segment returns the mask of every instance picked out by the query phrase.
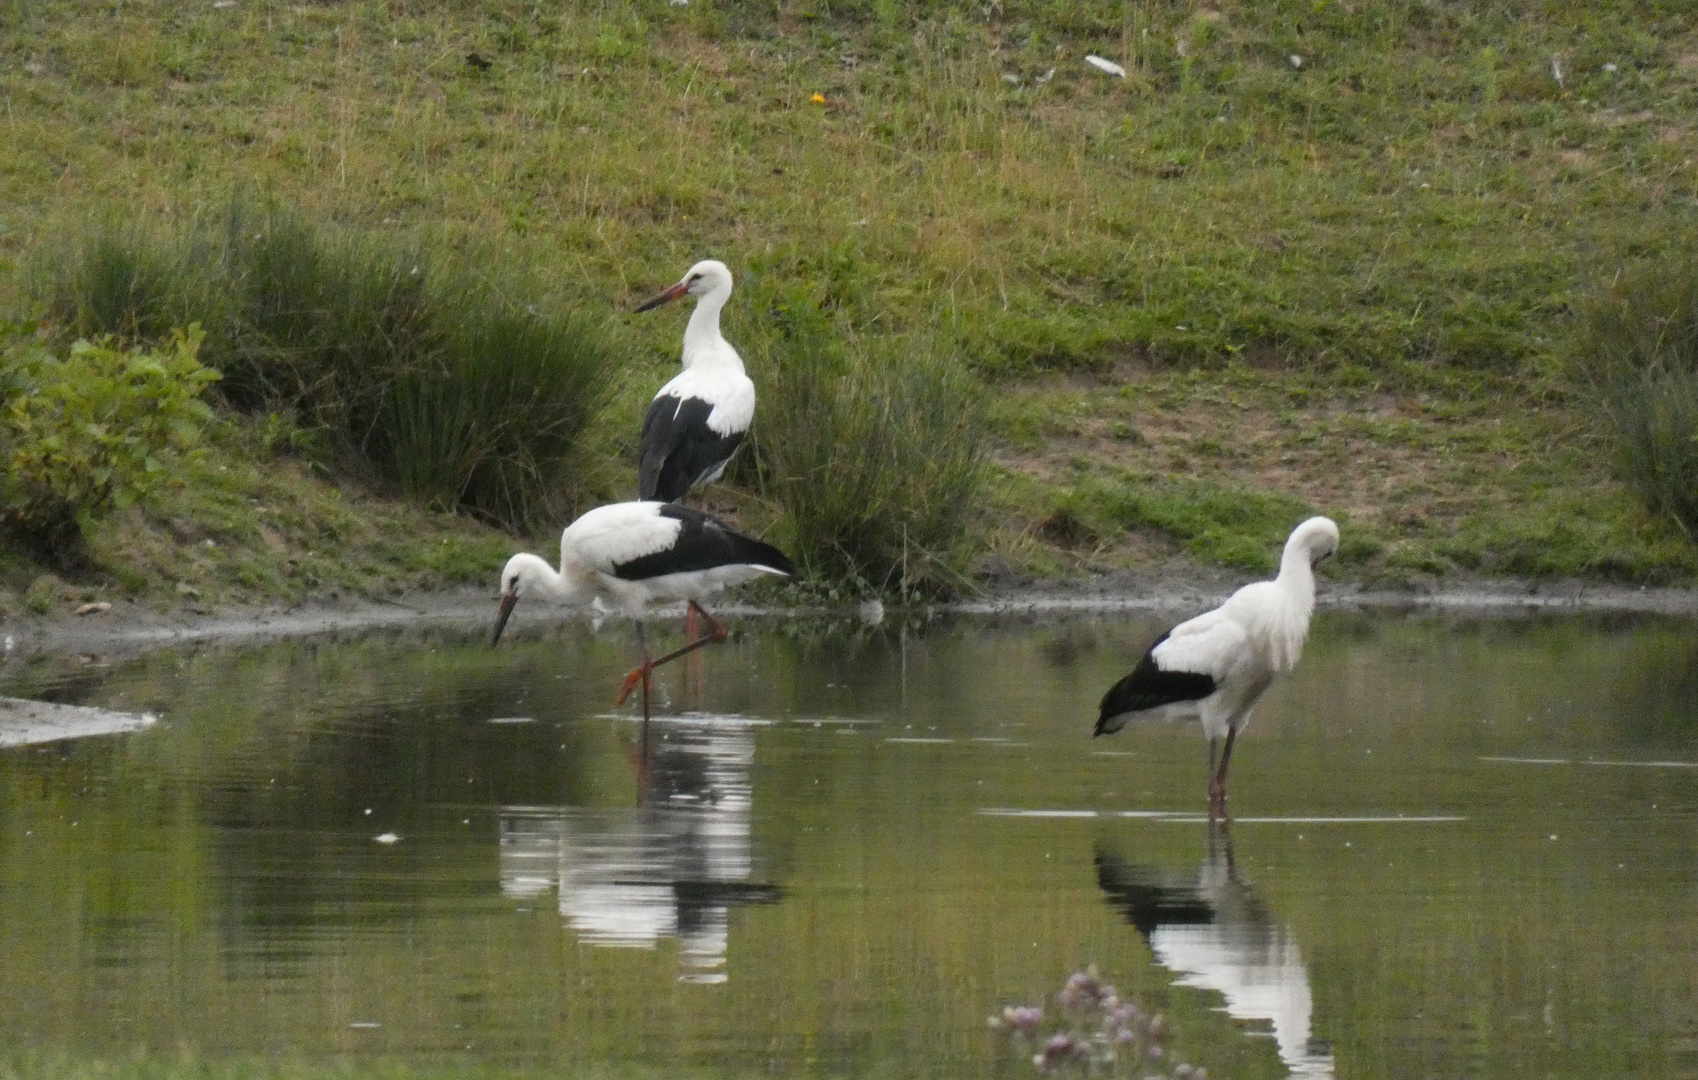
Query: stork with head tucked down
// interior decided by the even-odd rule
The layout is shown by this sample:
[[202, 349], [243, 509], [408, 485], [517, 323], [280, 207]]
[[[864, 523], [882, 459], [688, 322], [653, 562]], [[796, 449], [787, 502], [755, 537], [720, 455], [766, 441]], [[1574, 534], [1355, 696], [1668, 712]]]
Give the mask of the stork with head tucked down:
[[[1338, 550], [1338, 526], [1327, 517], [1312, 517], [1296, 527], [1286, 543], [1276, 579], [1243, 586], [1221, 606], [1171, 628], [1150, 647], [1131, 674], [1117, 682], [1103, 697], [1094, 735], [1112, 734], [1138, 716], [1198, 716], [1210, 741], [1210, 814], [1224, 814], [1227, 771], [1236, 734], [1247, 722], [1253, 707], [1277, 674], [1293, 669], [1301, 653], [1315, 602], [1315, 565]], [[1224, 748], [1215, 767], [1216, 746], [1224, 737]]]
[[671, 502], [682, 498], [692, 487], [717, 480], [747, 434], [754, 415], [755, 389], [735, 348], [721, 335], [719, 316], [734, 287], [731, 272], [721, 261], [705, 260], [694, 264], [679, 282], [635, 308], [641, 313], [688, 294], [698, 298], [684, 335], [681, 372], [661, 388], [645, 413], [640, 444], [638, 499]]
[[[650, 673], [655, 667], [726, 638], [726, 629], [700, 606], [700, 599], [725, 587], [769, 575], [794, 578], [796, 571], [789, 559], [775, 547], [738, 533], [700, 511], [667, 503], [640, 501], [601, 506], [584, 513], [564, 530], [561, 541], [561, 565], [558, 571], [535, 554], [513, 554], [502, 571], [498, 614], [491, 645], [497, 644], [518, 600], [533, 596], [579, 607], [598, 601], [635, 619], [644, 662], [627, 676], [615, 704], [641, 684], [645, 720], [649, 715]], [[649, 657], [642, 621], [648, 604], [684, 601], [709, 624], [709, 633], [657, 659]]]

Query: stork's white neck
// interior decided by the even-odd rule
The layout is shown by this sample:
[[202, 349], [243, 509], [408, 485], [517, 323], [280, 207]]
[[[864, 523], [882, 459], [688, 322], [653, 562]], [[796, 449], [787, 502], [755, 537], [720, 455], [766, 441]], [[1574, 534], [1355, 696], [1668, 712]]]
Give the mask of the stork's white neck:
[[563, 550], [561, 570], [556, 570], [540, 557], [526, 553], [513, 556], [504, 575], [504, 586], [515, 574], [519, 579], [519, 592], [521, 596], [547, 598], [566, 604], [577, 605], [587, 602], [593, 593], [593, 588], [587, 591], [574, 572], [577, 568]]
[[682, 358], [683, 367], [688, 368], [700, 363], [734, 363], [740, 370], [742, 362], [734, 347], [723, 337], [720, 327], [720, 315], [733, 290], [727, 282], [699, 297], [685, 331]]
[[1271, 617], [1266, 628], [1272, 663], [1276, 671], [1289, 670], [1295, 666], [1306, 638], [1315, 603], [1315, 579], [1308, 546], [1295, 543], [1295, 538], [1288, 542], [1282, 555], [1280, 570], [1272, 585], [1282, 596], [1282, 601], [1270, 613]]
[[1309, 550], [1304, 546], [1288, 543], [1283, 553], [1279, 572], [1275, 580], [1301, 608], [1301, 616], [1306, 622], [1312, 610], [1315, 596], [1315, 578]]

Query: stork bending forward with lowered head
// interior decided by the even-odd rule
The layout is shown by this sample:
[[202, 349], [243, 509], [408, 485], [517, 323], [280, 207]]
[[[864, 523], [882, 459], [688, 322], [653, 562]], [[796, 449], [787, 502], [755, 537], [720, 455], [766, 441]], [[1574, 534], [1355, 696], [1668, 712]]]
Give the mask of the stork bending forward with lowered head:
[[692, 487], [719, 479], [752, 425], [756, 391], [735, 348], [721, 334], [719, 316], [734, 287], [731, 272], [721, 261], [706, 260], [694, 264], [680, 281], [634, 309], [643, 313], [687, 294], [698, 298], [684, 335], [681, 372], [660, 389], [645, 414], [640, 442], [638, 498], [671, 502], [683, 498]]
[[[1315, 565], [1338, 550], [1339, 534], [1336, 524], [1326, 517], [1312, 517], [1296, 527], [1286, 543], [1276, 579], [1243, 586], [1221, 606], [1171, 628], [1150, 647], [1131, 674], [1117, 682], [1103, 697], [1094, 735], [1113, 734], [1138, 716], [1198, 716], [1210, 741], [1210, 816], [1225, 813], [1227, 771], [1235, 737], [1248, 721], [1252, 709], [1277, 674], [1293, 669], [1304, 645], [1315, 600]], [[1217, 743], [1225, 741], [1216, 766]]]
[[[735, 532], [717, 520], [692, 508], [652, 501], [616, 503], [592, 509], [573, 521], [561, 535], [561, 564], [558, 572], [539, 556], [522, 552], [511, 557], [502, 571], [498, 613], [491, 644], [497, 644], [517, 602], [524, 597], [537, 597], [580, 607], [596, 600], [634, 619], [645, 658], [627, 675], [615, 704], [641, 684], [644, 720], [649, 716], [650, 674], [655, 667], [726, 638], [726, 629], [700, 606], [700, 599], [722, 588], [768, 575], [794, 579], [796, 571], [789, 559], [775, 547]], [[658, 658], [650, 658], [642, 621], [648, 604], [684, 601], [708, 623], [709, 632]]]

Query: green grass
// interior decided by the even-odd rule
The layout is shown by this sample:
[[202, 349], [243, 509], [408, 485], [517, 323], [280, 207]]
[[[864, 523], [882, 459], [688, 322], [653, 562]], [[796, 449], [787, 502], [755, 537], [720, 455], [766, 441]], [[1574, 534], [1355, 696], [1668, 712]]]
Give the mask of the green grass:
[[[521, 268], [540, 307], [615, 312], [710, 254], [740, 275], [725, 329], [753, 355], [788, 306], [817, 311], [856, 341], [925, 339], [976, 367], [993, 398], [995, 478], [977, 510], [989, 558], [1018, 577], [1106, 568], [1179, 552], [1249, 570], [1277, 530], [1264, 514], [1194, 527], [1157, 505], [1214, 490], [1342, 515], [1362, 535], [1356, 572], [1397, 578], [1478, 571], [1690, 582], [1698, 560], [1667, 516], [1645, 512], [1609, 468], [1604, 422], [1578, 402], [1561, 364], [1574, 310], [1598, 279], [1678, 250], [1698, 216], [1697, 15], [1676, 6], [1629, 2], [1497, 6], [1408, 2], [1227, 4], [1199, 8], [1073, 0], [982, 4], [626, 2], [554, 10], [500, 0], [466, 6], [244, 3], [224, 10], [136, 0], [114, 8], [50, 2], [1, 8], [0, 259], [17, 265], [96, 219], [203, 214], [243, 190], [281, 197], [330, 227], [429, 239], [452, 262]], [[584, 498], [625, 497], [642, 403], [676, 363], [679, 319], [648, 316], [625, 324], [618, 342], [631, 361], [575, 464]], [[1040, 524], [1091, 484], [1126, 485], [1148, 512], [1098, 515], [1089, 545], [1048, 539]], [[727, 491], [750, 528], [783, 527], [779, 505]], [[1087, 51], [1123, 62], [1129, 77], [1111, 80], [1081, 63]], [[453, 417], [417, 426], [420, 438], [453, 429]]]
[[1152, 528], [1183, 542], [1187, 553], [1202, 561], [1266, 572], [1276, 567], [1278, 551], [1294, 524], [1313, 514], [1311, 510], [1290, 496], [1217, 488], [1181, 481], [1150, 483], [1128, 478], [1118, 483], [1093, 482], [1073, 492], [1050, 520], [1050, 528], [1064, 533], [1082, 528], [1098, 539], [1141, 527]]

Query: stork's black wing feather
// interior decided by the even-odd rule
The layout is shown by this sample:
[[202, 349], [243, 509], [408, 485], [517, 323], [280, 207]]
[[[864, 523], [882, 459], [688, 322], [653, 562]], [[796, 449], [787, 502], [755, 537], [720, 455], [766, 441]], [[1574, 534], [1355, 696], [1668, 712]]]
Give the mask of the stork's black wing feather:
[[712, 430], [707, 423], [714, 404], [699, 398], [685, 398], [663, 393], [652, 401], [645, 415], [640, 444], [639, 499], [671, 502], [683, 497], [692, 487], [712, 477], [722, 469], [743, 442], [746, 432], [737, 431], [722, 435]]
[[1200, 700], [1215, 692], [1218, 687], [1213, 677], [1202, 673], [1162, 671], [1153, 658], [1153, 650], [1169, 638], [1167, 632], [1150, 646], [1133, 672], [1112, 686], [1102, 699], [1094, 735], [1112, 734], [1122, 728], [1125, 716], [1175, 703]]
[[676, 541], [665, 549], [614, 566], [615, 576], [627, 580], [645, 580], [673, 574], [740, 565], [757, 566], [788, 577], [796, 577], [795, 567], [783, 553], [771, 545], [735, 532], [717, 520], [692, 508], [668, 504], [658, 508], [659, 515], [680, 521], [682, 526]]

